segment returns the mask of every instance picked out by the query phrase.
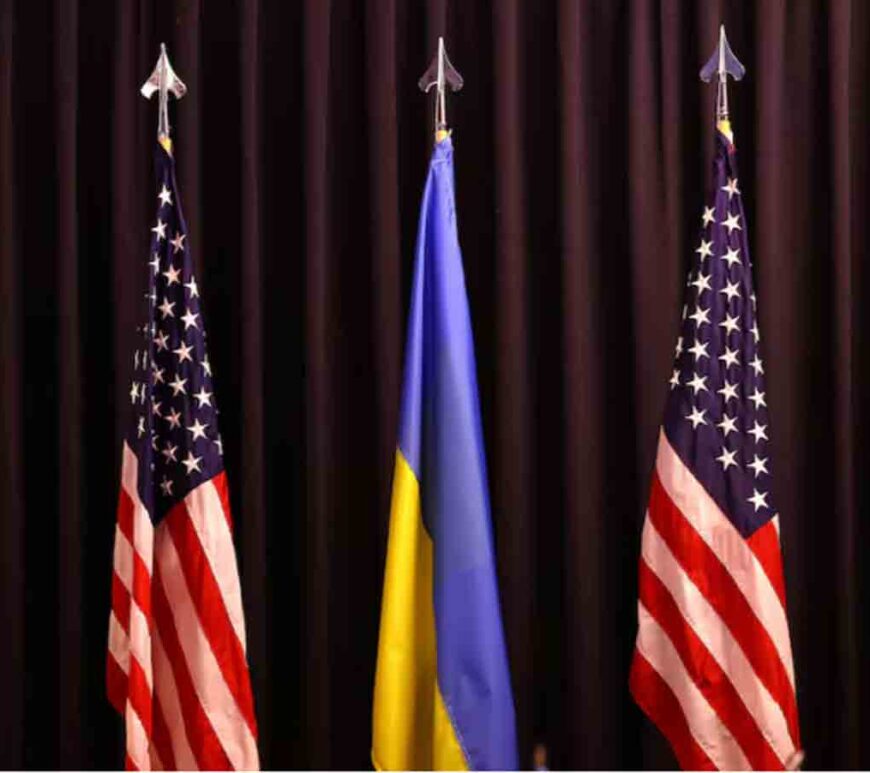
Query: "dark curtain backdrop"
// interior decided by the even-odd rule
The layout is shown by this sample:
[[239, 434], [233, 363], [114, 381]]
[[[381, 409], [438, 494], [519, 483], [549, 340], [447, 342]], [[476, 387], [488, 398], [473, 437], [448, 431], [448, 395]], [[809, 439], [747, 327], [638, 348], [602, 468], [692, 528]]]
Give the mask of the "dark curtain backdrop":
[[2, 0], [0, 7], [0, 709], [0, 765], [19, 767], [116, 767], [122, 764], [121, 725], [104, 699], [104, 667], [121, 431], [155, 195], [151, 168], [157, 109], [138, 94], [164, 40], [190, 94], [171, 111], [182, 194], [201, 280], [226, 448], [264, 766], [365, 768], [408, 293], [418, 208], [431, 141], [432, 104], [415, 86], [442, 33], [467, 86], [447, 103], [456, 149], [459, 220], [475, 334], [502, 598], [524, 764], [536, 740], [547, 743], [553, 767], [671, 767], [674, 759], [628, 698], [627, 674], [635, 630], [639, 535], [689, 259], [692, 255], [712, 149], [714, 89], [696, 78], [723, 21], [749, 76], [730, 91], [754, 256], [773, 431], [774, 489], [781, 519], [802, 728], [810, 767], [870, 767], [866, 730], [870, 724], [870, 576], [864, 560], [869, 541], [870, 275], [867, 270], [870, 10], [862, 0], [731, 2], [672, 0], [326, 0], [138, 1]]

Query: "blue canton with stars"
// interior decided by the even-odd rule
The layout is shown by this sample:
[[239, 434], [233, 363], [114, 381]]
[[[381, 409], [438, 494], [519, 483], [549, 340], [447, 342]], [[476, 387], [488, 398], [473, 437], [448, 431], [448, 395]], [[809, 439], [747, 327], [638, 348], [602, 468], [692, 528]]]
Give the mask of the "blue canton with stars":
[[686, 299], [664, 420], [664, 430], [673, 448], [743, 536], [747, 537], [776, 515], [771, 502], [769, 424], [752, 278], [745, 214], [738, 183], [734, 145], [720, 128], [716, 133], [713, 201], [703, 211], [701, 236], [687, 284]]
[[161, 144], [156, 151], [157, 211], [148, 260], [148, 321], [140, 329], [145, 343], [133, 353], [133, 381], [129, 393], [134, 417], [126, 439], [139, 461], [139, 493], [153, 520], [158, 521], [195, 487], [219, 474], [223, 469], [221, 438], [218, 431], [216, 406], [199, 294], [187, 241], [187, 227], [181, 210], [172, 155]]

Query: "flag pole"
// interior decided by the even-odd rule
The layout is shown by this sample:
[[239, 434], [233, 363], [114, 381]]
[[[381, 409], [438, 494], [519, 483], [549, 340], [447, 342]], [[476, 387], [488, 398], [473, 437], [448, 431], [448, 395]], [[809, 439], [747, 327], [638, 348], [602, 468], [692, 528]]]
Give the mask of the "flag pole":
[[729, 111], [727, 87], [727, 79], [729, 75], [737, 82], [744, 77], [746, 70], [731, 49], [726, 36], [724, 24], [721, 24], [719, 32], [719, 38], [716, 49], [700, 72], [701, 81], [709, 82], [715, 77], [717, 78], [716, 123], [728, 122], [729, 116]]
[[171, 65], [166, 49], [165, 43], [161, 43], [159, 57], [152, 73], [142, 86], [140, 92], [148, 100], [156, 92], [159, 96], [158, 128], [157, 135], [158, 140], [170, 153], [171, 149], [170, 128], [168, 113], [168, 97], [171, 92], [179, 101], [187, 93], [187, 87], [176, 74]]
[[439, 37], [437, 51], [427, 70], [419, 80], [418, 85], [423, 92], [429, 92], [432, 87], [436, 88], [435, 99], [434, 126], [435, 142], [439, 142], [449, 135], [446, 113], [446, 92], [448, 85], [451, 91], [458, 92], [463, 86], [465, 81], [449, 60], [444, 43], [443, 37]]

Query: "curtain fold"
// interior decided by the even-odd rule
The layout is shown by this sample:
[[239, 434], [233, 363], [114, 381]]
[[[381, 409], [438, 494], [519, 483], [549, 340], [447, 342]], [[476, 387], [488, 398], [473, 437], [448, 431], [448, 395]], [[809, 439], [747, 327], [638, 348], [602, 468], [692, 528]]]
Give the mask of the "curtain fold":
[[695, 246], [712, 143], [714, 88], [697, 80], [722, 21], [748, 76], [729, 90], [753, 255], [771, 418], [775, 501], [779, 502], [799, 701], [808, 767], [870, 767], [861, 732], [869, 716], [870, 574], [862, 561], [869, 537], [870, 275], [865, 268], [870, 183], [869, 8], [857, 0], [775, 2], [432, 0], [228, 0], [133, 0], [114, 4], [61, 0], [6, 0], [0, 4], [0, 620], [7, 622], [0, 650], [0, 767], [116, 767], [122, 762], [121, 725], [105, 700], [104, 668], [120, 443], [139, 301], [145, 287], [156, 107], [137, 92], [164, 41], [189, 94], [169, 111], [219, 397], [264, 766], [367, 768], [375, 658], [407, 308], [419, 204], [432, 137], [432, 98], [416, 88], [441, 34], [466, 86], [446, 106], [456, 148], [457, 208], [474, 329], [502, 602], [524, 765], [537, 741], [548, 745], [551, 767], [669, 767], [675, 760], [630, 700], [626, 681], [635, 636], [639, 538], [686, 273]]

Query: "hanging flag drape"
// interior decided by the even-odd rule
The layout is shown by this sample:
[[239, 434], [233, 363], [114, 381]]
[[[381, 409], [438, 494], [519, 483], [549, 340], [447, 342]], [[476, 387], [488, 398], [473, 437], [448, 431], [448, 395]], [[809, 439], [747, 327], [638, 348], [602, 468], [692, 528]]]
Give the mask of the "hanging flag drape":
[[245, 627], [211, 368], [207, 355], [204, 322], [177, 189], [171, 143], [164, 135], [156, 150], [157, 211], [148, 264], [149, 287], [142, 345], [133, 352], [129, 426], [124, 441], [115, 544], [106, 683], [111, 703], [125, 719], [127, 769], [257, 769], [257, 730], [245, 651]]
[[403, 392], [382, 607], [373, 714], [373, 762], [378, 769], [514, 769], [517, 765], [514, 710], [499, 603], [472, 335], [456, 221], [451, 138], [441, 131], [431, 161], [421, 209], [407, 338]]
[[771, 496], [770, 433], [745, 214], [737, 177], [735, 148], [729, 122], [722, 119], [717, 125], [712, 200], [703, 212], [701, 239], [687, 285], [686, 300], [643, 532], [639, 573], [639, 627], [630, 681], [634, 699], [666, 736], [684, 769], [779, 769], [796, 766], [802, 757], [777, 515]]

